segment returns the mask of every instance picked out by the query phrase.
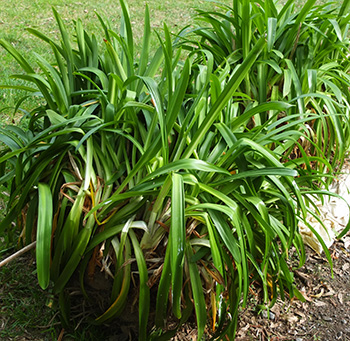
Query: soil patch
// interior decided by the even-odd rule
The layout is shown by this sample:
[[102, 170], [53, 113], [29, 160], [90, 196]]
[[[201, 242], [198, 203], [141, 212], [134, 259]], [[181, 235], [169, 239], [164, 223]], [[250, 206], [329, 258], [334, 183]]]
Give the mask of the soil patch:
[[[310, 248], [306, 247], [307, 258], [304, 266], [294, 273], [296, 284], [307, 301], [303, 302], [296, 299], [283, 301], [278, 300], [269, 313], [265, 311], [259, 313], [256, 308], [259, 303], [258, 296], [251, 295], [248, 307], [240, 312], [236, 340], [240, 341], [267, 340], [275, 341], [280, 340], [311, 341], [350, 340], [350, 251], [349, 242], [345, 245], [343, 241], [336, 241], [330, 249], [333, 261], [333, 277], [326, 257], [318, 254]], [[26, 254], [2, 269], [0, 279], [0, 302], [2, 306], [0, 320], [0, 334], [2, 340], [51, 340], [55, 328], [57, 334], [63, 336], [62, 340], [77, 340], [82, 338], [81, 333], [64, 331], [60, 325], [57, 316], [53, 317], [54, 311], [47, 307], [49, 295], [37, 286], [33, 259], [30, 254]], [[84, 340], [99, 340], [98, 335], [104, 340], [137, 340], [137, 333], [138, 317], [136, 300], [137, 294], [133, 295], [128, 309], [120, 318], [109, 325], [97, 328], [87, 322], [96, 315], [96, 301], [101, 304], [101, 312], [106, 309], [106, 300], [104, 296], [95, 294], [102, 291], [87, 287], [90, 297], [94, 297], [93, 307], [82, 298], [77, 286], [76, 295], [72, 295], [71, 300], [72, 316], [78, 326], [84, 327]], [[177, 341], [196, 340], [196, 328], [193, 320], [180, 328], [172, 340]], [[18, 269], [28, 269], [32, 268], [33, 272], [29, 272], [29, 277], [23, 278], [24, 273]], [[32, 318], [28, 319], [28, 311], [37, 312], [29, 314]], [[38, 300], [42, 307], [38, 310]], [[47, 316], [45, 323], [42, 316]], [[18, 274], [13, 278], [14, 273]]]
[[295, 272], [295, 278], [298, 288], [305, 297], [306, 303], [297, 300], [287, 301], [278, 301], [271, 310], [269, 317], [266, 311], [258, 315], [254, 306], [250, 306], [241, 313], [239, 319], [239, 325], [236, 340], [293, 340], [297, 341], [308, 340], [350, 340], [350, 250], [345, 248], [343, 241], [336, 241], [330, 249], [332, 254], [334, 275], [332, 279], [330, 267], [325, 257], [317, 255], [313, 250], [307, 248], [307, 258], [304, 266]]
[[[293, 340], [297, 341], [308, 340], [350, 340], [350, 249], [345, 248], [343, 241], [336, 241], [331, 248], [334, 275], [332, 279], [330, 267], [325, 257], [317, 255], [313, 250], [306, 248], [307, 257], [305, 265], [295, 272], [295, 278], [298, 288], [306, 299], [306, 303], [298, 300], [286, 301], [278, 300], [270, 312], [264, 311], [260, 314], [256, 311], [257, 299], [252, 295], [249, 306], [240, 313], [236, 340], [240, 341], [247, 340]], [[133, 311], [122, 316], [121, 320], [124, 327], [119, 329], [119, 334], [115, 329], [116, 323], [108, 340], [132, 340], [137, 328], [137, 320], [125, 324], [126, 317], [131, 315], [136, 316], [137, 312]], [[193, 324], [185, 324], [172, 340], [181, 341], [196, 340], [196, 331]], [[35, 335], [35, 327], [33, 326], [23, 333], [21, 340], [32, 340], [31, 336]], [[5, 278], [1, 278], [6, 281], [2, 283], [0, 293], [8, 295], [11, 288]], [[2, 320], [2, 327], [6, 327], [7, 323]], [[17, 262], [23, 262], [25, 258], [20, 258]], [[35, 302], [30, 303], [34, 306]], [[27, 294], [27, 298], [31, 296]]]

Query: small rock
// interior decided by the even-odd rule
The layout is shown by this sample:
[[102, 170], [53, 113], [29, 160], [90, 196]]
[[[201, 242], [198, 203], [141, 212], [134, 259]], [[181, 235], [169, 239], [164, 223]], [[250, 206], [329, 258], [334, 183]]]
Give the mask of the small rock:
[[303, 341], [303, 339], [298, 337], [298, 338], [295, 339], [295, 341]]
[[342, 338], [343, 334], [342, 331], [339, 331], [337, 334], [337, 339], [338, 339]]
[[344, 319], [342, 319], [341, 322], [343, 324], [347, 324], [347, 321]]
[[332, 322], [333, 320], [331, 317], [327, 316], [322, 316], [323, 320], [327, 322]]
[[269, 313], [265, 310], [261, 312], [263, 313], [262, 314], [263, 318], [272, 320], [273, 322], [275, 319], [275, 315], [274, 313], [270, 311]]
[[345, 263], [342, 267], [342, 270], [345, 271], [349, 269], [350, 268], [350, 264], [349, 263]]
[[350, 237], [345, 237], [344, 239], [343, 237], [344, 246], [347, 251], [350, 251]]

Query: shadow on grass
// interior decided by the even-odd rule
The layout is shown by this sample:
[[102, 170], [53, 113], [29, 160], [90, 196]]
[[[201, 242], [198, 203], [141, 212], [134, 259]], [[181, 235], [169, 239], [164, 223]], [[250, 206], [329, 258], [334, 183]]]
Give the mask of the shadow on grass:
[[[75, 310], [80, 309], [80, 313], [76, 310], [76, 316], [70, 321], [75, 329], [69, 330], [63, 330], [58, 309], [57, 302], [50, 293], [50, 289], [43, 291], [39, 286], [37, 282], [35, 263], [34, 256], [28, 253], [0, 268], [0, 340], [16, 340], [27, 341], [31, 340], [35, 341], [60, 340], [68, 341], [73, 340], [96, 341], [101, 340], [120, 340], [121, 335], [123, 340], [129, 340], [128, 335], [123, 333], [116, 335], [116, 328], [112, 326], [95, 326], [85, 317], [91, 313], [91, 311], [84, 312], [84, 308], [81, 302], [72, 302], [75, 307]], [[7, 247], [4, 239], [0, 237], [0, 260], [4, 259], [16, 251], [13, 247]]]
[[[0, 269], [0, 339], [3, 340], [46, 340], [57, 339], [57, 332], [55, 328], [59, 323], [57, 315], [54, 310], [50, 308], [50, 298], [49, 294], [41, 290], [36, 281], [35, 268], [32, 257], [27, 255], [17, 259]], [[1, 244], [0, 249], [5, 246]], [[0, 258], [4, 258], [3, 254]]]

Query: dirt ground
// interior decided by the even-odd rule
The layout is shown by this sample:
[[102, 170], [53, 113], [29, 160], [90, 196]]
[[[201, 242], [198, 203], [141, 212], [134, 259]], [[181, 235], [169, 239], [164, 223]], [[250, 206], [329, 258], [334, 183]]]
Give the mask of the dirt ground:
[[[305, 298], [305, 303], [296, 299], [283, 301], [278, 300], [271, 310], [268, 317], [267, 310], [260, 314], [255, 310], [259, 300], [252, 295], [248, 307], [240, 313], [235, 341], [263, 341], [268, 340], [275, 341], [280, 340], [315, 341], [350, 340], [350, 247], [346, 248], [343, 241], [335, 241], [330, 250], [333, 262], [333, 279], [329, 263], [324, 255], [319, 255], [313, 250], [306, 246], [306, 260], [305, 265], [294, 273], [296, 286]], [[188, 323], [183, 326], [171, 340], [176, 341], [197, 341], [195, 324]], [[124, 330], [109, 337], [109, 341], [120, 340], [134, 340], [132, 330], [137, 322], [136, 320], [131, 323], [124, 323]], [[126, 313], [124, 317], [134, 315]], [[210, 336], [205, 337], [209, 340]]]
[[[269, 318], [266, 311], [259, 315], [255, 308], [257, 302], [253, 297], [248, 307], [239, 316], [238, 328], [235, 341], [291, 340], [300, 341], [315, 341], [350, 340], [350, 248], [346, 249], [342, 241], [336, 241], [331, 248], [334, 275], [332, 279], [330, 267], [325, 257], [306, 247], [307, 258], [304, 266], [295, 273], [295, 280], [298, 288], [307, 301], [303, 302], [298, 300], [284, 301], [279, 300], [270, 311]], [[196, 340], [195, 335], [187, 326], [171, 340], [175, 341]]]
[[332, 279], [330, 267], [325, 257], [317, 254], [307, 247], [307, 258], [304, 266], [294, 273], [297, 286], [305, 297], [306, 302], [295, 300], [291, 302], [278, 301], [272, 309], [268, 319], [267, 312], [262, 315], [257, 315], [252, 307], [247, 308], [239, 317], [239, 326], [236, 341], [251, 340], [293, 340], [297, 341], [308, 340], [350, 340], [350, 249], [345, 249], [343, 241], [337, 241], [331, 248], [334, 275]]
[[[350, 247], [346, 248], [342, 241], [336, 241], [331, 248], [334, 275], [332, 279], [330, 267], [324, 255], [319, 255], [313, 250], [306, 248], [307, 257], [305, 265], [295, 272], [295, 280], [298, 288], [305, 297], [306, 303], [298, 300], [288, 301], [278, 301], [271, 310], [269, 318], [266, 313], [258, 314], [255, 308], [257, 301], [253, 295], [248, 307], [242, 311], [239, 317], [236, 341], [268, 340], [275, 341], [280, 340], [311, 341], [322, 340], [326, 341], [337, 340], [350, 340]], [[114, 331], [108, 336], [104, 335], [104, 340], [134, 340], [135, 335], [134, 330], [137, 323], [137, 312], [128, 312], [126, 316], [134, 316], [134, 320], [121, 323], [118, 329], [114, 327]], [[196, 331], [193, 325], [187, 324], [171, 340], [176, 341], [196, 340]], [[25, 336], [18, 338], [9, 338], [13, 340], [35, 340], [29, 336], [35, 334], [33, 329], [27, 331]], [[67, 337], [67, 333], [61, 340], [74, 340], [74, 337]], [[25, 257], [21, 261], [29, 262]], [[39, 340], [46, 340], [45, 336]]]

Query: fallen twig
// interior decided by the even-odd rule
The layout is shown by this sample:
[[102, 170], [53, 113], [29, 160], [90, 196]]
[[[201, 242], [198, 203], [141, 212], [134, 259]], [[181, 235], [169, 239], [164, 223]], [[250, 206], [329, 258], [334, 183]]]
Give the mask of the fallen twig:
[[20, 256], [32, 249], [35, 248], [36, 244], [36, 241], [35, 241], [21, 249], [13, 254], [2, 261], [0, 263], [0, 268]]

